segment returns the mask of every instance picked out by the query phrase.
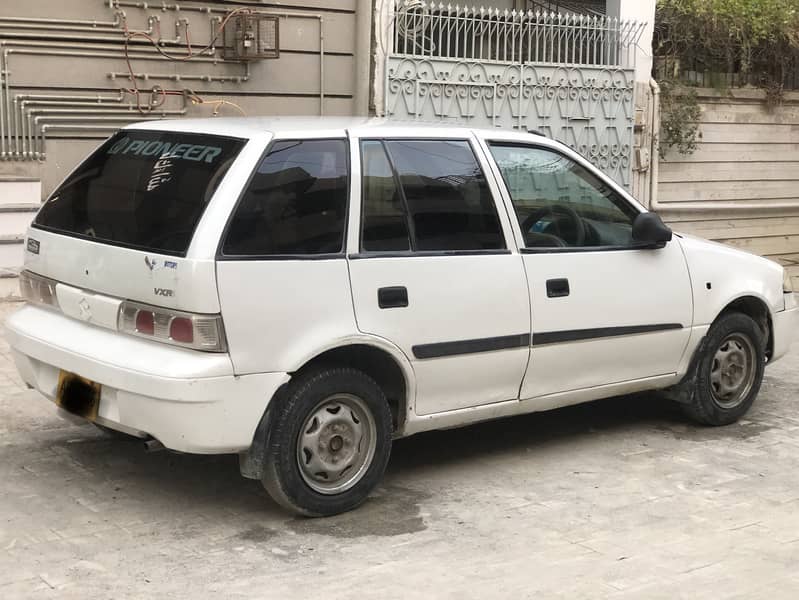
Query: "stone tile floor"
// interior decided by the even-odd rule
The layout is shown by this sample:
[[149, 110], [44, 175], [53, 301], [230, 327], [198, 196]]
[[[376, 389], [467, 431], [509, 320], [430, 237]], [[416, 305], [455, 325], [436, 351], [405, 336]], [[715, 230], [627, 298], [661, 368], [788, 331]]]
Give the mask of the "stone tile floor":
[[645, 393], [556, 411], [415, 437], [397, 442], [385, 483], [372, 500], [355, 512], [325, 520], [294, 519], [277, 508], [256, 482], [239, 478], [235, 456], [208, 457], [144, 452], [140, 443], [112, 438], [87, 425], [75, 425], [59, 418], [50, 403], [21, 385], [4, 343], [0, 342], [0, 598], [277, 598], [281, 599], [416, 598], [653, 598], [796, 598], [799, 594], [799, 345], [790, 356], [770, 367], [760, 397], [746, 421], [723, 429], [709, 429], [690, 425], [672, 405]]

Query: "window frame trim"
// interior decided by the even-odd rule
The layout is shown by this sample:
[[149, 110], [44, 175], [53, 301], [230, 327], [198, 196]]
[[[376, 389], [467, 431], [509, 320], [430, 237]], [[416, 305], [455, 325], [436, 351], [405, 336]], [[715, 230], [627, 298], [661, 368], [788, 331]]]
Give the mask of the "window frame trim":
[[492, 151], [492, 146], [502, 146], [542, 150], [551, 152], [567, 159], [589, 171], [612, 189], [619, 201], [623, 202], [635, 212], [641, 214], [646, 211], [628, 200], [617, 184], [583, 157], [575, 152], [575, 156], [571, 156], [556, 146], [519, 140], [506, 140], [491, 136], [482, 138], [482, 143], [495, 171], [495, 176], [505, 198], [508, 203], [514, 235], [518, 236], [519, 253], [524, 255], [539, 254], [565, 254], [589, 252], [603, 252], [636, 251], [653, 248], [651, 244], [634, 243], [629, 246], [608, 245], [604, 246], [558, 247], [527, 247], [526, 243], [514, 202], [507, 183], [500, 167]]
[[[348, 258], [356, 260], [380, 258], [440, 257], [486, 255], [499, 255], [512, 254], [513, 250], [504, 229], [500, 212], [500, 204], [505, 199], [496, 196], [491, 188], [491, 181], [489, 174], [494, 178], [489, 160], [485, 164], [481, 161], [480, 142], [468, 133], [462, 137], [454, 136], [439, 137], [431, 136], [382, 136], [366, 135], [353, 138], [359, 149], [360, 205], [360, 215], [358, 225], [358, 238], [357, 251], [348, 253]], [[499, 234], [504, 247], [492, 249], [450, 250], [371, 251], [363, 249], [363, 214], [365, 205], [364, 198], [363, 177], [362, 142], [379, 141], [383, 147], [395, 178], [395, 184], [399, 186], [405, 209], [411, 248], [415, 246], [414, 236], [415, 232], [405, 194], [390, 152], [386, 142], [412, 142], [416, 141], [435, 142], [464, 142], [469, 146], [476, 164], [483, 175], [496, 216]], [[513, 225], [511, 221], [511, 232], [513, 236]]]
[[365, 251], [350, 253], [346, 256], [351, 260], [358, 260], [380, 258], [424, 258], [435, 257], [484, 256], [509, 255], [513, 253], [511, 249], [451, 250], [415, 251]]
[[[299, 260], [322, 260], [345, 259], [347, 254], [347, 246], [351, 208], [352, 166], [352, 160], [349, 137], [346, 135], [342, 137], [335, 136], [327, 137], [291, 137], [287, 138], [273, 137], [267, 144], [245, 182], [233, 207], [229, 213], [224, 227], [218, 241], [215, 257], [215, 261], [276, 261]], [[347, 176], [344, 223], [342, 234], [342, 245], [340, 251], [331, 253], [303, 254], [296, 253], [231, 255], [224, 254], [223, 247], [235, 216], [242, 202], [258, 172], [260, 166], [271, 151], [275, 144], [286, 142], [311, 142], [313, 141], [341, 141], [345, 144]]]

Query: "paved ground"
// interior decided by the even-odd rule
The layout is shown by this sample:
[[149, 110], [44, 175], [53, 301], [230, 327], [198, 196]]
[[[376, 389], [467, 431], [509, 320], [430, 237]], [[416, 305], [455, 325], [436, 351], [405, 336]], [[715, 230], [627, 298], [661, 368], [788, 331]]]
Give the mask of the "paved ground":
[[644, 394], [409, 439], [397, 442], [385, 484], [371, 501], [354, 513], [324, 520], [293, 519], [270, 502], [258, 483], [238, 477], [236, 458], [144, 453], [139, 443], [115, 440], [86, 425], [76, 426], [58, 418], [49, 403], [21, 386], [3, 345], [0, 349], [0, 598], [275, 598], [280, 600], [359, 598], [560, 598], [796, 598], [799, 593], [799, 368], [799, 350], [770, 369], [759, 400], [747, 421], [721, 430], [689, 425], [671, 405]]

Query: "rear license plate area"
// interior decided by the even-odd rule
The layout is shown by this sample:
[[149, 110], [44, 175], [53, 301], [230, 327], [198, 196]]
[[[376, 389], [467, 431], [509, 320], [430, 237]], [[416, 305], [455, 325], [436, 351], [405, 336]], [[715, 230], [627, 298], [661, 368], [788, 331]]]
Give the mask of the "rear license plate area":
[[97, 383], [84, 378], [72, 373], [61, 371], [58, 384], [56, 399], [56, 404], [63, 409], [70, 413], [93, 421], [97, 419], [101, 392], [101, 386]]

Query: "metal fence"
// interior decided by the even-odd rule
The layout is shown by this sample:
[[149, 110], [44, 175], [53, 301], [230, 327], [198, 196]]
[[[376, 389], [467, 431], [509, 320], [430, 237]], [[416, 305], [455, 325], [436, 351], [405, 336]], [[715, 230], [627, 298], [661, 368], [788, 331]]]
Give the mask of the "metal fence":
[[392, 118], [431, 121], [448, 121], [478, 127], [502, 127], [540, 131], [571, 146], [624, 186], [630, 185], [633, 142], [636, 44], [646, 24], [604, 17], [529, 11], [521, 12], [407, 2], [395, 6], [393, 39], [386, 57], [385, 84], [385, 114]]
[[590, 15], [604, 15], [607, 13], [605, 0], [527, 0], [527, 9], [549, 11]]
[[604, 66], [618, 68], [633, 68], [635, 64], [636, 46], [646, 24], [602, 16], [534, 11], [516, 11], [428, 3], [418, 0], [406, 0], [395, 5], [393, 55], [399, 56], [515, 63]]

